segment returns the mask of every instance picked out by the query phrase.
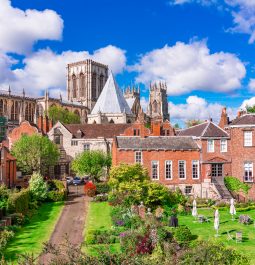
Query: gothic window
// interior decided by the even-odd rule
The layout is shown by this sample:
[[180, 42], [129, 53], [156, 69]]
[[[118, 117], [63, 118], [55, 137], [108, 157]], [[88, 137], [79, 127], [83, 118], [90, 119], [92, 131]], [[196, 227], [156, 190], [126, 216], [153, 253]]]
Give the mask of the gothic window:
[[154, 113], [158, 113], [158, 104], [156, 100], [154, 101], [152, 106], [153, 110]]
[[85, 76], [82, 72], [80, 75], [80, 96], [83, 97], [85, 96]]
[[44, 112], [43, 108], [41, 104], [38, 104], [37, 107], [37, 116], [39, 117], [43, 116]]
[[73, 89], [73, 98], [76, 98], [77, 96], [77, 82], [76, 77], [73, 73], [72, 79]]
[[3, 106], [3, 101], [1, 98], [0, 103], [0, 116], [3, 116], [4, 111]]
[[113, 119], [111, 119], [109, 123], [114, 123]]
[[104, 84], [104, 76], [102, 75], [100, 75], [99, 86], [99, 94], [102, 92]]
[[27, 120], [29, 120], [29, 107], [30, 106], [26, 105], [25, 110], [25, 120], [29, 121]]
[[14, 113], [14, 120], [18, 120], [18, 116], [19, 112], [18, 102], [16, 100], [15, 104]]
[[15, 108], [14, 101], [12, 102], [11, 111], [11, 120], [16, 120], [14, 119], [15, 113]]
[[93, 73], [92, 76], [92, 99], [95, 99], [96, 97], [96, 77], [97, 79], [96, 73]]

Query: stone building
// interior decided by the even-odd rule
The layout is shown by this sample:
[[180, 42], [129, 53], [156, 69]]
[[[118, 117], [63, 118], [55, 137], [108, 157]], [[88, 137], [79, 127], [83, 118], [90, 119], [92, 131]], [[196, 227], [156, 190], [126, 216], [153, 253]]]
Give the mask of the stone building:
[[125, 97], [127, 104], [128, 102], [129, 107], [133, 114], [137, 115], [135, 116], [137, 117], [141, 109], [140, 100], [140, 88], [138, 87], [132, 86], [131, 88], [129, 85], [124, 92], [124, 99]]
[[126, 128], [130, 127], [130, 124], [71, 124], [63, 124], [58, 121], [48, 133], [49, 139], [59, 146], [60, 154], [60, 159], [58, 165], [54, 169], [52, 168], [50, 172], [51, 176], [59, 177], [71, 173], [70, 168], [70, 162], [74, 159], [76, 155], [81, 153], [87, 150], [99, 150], [107, 153], [111, 152], [113, 137], [122, 134]]
[[126, 100], [123, 95], [123, 94], [114, 78], [112, 73], [110, 73], [106, 83], [92, 111], [88, 116], [88, 123], [91, 124], [95, 123], [96, 124], [102, 124], [111, 123], [120, 124], [133, 123], [136, 119], [136, 115], [131, 110]]
[[0, 94], [0, 117], [6, 117], [8, 122], [7, 123], [8, 129], [12, 129], [16, 127], [25, 120], [37, 125], [39, 129], [41, 129], [45, 134], [49, 130], [50, 122], [47, 117], [49, 108], [52, 106], [60, 106], [64, 108], [69, 111], [73, 112], [80, 116], [82, 124], [86, 122], [87, 118], [88, 109], [80, 103], [69, 102], [62, 100], [61, 95], [59, 99], [50, 97], [48, 91], [46, 91], [44, 96], [40, 97], [30, 97], [25, 95], [25, 91], [23, 89], [22, 95], [12, 94], [11, 92], [11, 88], [9, 87], [8, 91], [2, 91]]
[[108, 66], [102, 64], [94, 61], [90, 59], [86, 59], [88, 60], [67, 64], [67, 86], [68, 100], [81, 103], [85, 106], [90, 110], [92, 110], [98, 99], [108, 78]]
[[167, 89], [167, 88], [166, 84], [165, 84], [161, 82], [157, 83], [151, 84], [150, 85], [149, 102], [147, 112], [147, 116], [151, 119], [162, 117], [164, 121], [165, 120], [170, 120], [170, 118], [168, 110]]

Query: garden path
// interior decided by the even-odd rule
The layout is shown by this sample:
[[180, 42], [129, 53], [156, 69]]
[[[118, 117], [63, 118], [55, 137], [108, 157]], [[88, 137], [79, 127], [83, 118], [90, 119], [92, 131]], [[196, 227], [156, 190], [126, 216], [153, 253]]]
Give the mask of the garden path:
[[[49, 243], [53, 245], [59, 245], [65, 242], [66, 238], [68, 238], [68, 240], [72, 245], [77, 246], [81, 245], [84, 239], [83, 235], [85, 220], [88, 204], [88, 199], [84, 195], [83, 190], [83, 186], [74, 187], [76, 186], [71, 186], [69, 190], [70, 192], [61, 215], [55, 228], [51, 236]], [[51, 256], [47, 254], [40, 257], [39, 263], [44, 265], [48, 264]]]

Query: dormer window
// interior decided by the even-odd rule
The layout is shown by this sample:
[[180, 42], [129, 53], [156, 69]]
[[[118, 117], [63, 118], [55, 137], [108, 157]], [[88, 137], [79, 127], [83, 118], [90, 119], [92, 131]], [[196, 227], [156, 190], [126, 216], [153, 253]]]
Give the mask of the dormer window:
[[55, 144], [60, 145], [61, 143], [61, 139], [60, 135], [54, 135], [54, 142]]

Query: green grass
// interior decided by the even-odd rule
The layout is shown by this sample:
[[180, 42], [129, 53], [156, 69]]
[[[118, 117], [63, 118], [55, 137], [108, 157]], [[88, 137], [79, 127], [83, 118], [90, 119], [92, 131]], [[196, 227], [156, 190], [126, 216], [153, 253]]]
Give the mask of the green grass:
[[4, 254], [6, 261], [16, 262], [19, 254], [30, 253], [37, 255], [41, 253], [43, 247], [43, 243], [49, 240], [63, 208], [64, 204], [63, 202], [55, 202], [51, 203], [44, 203], [32, 217], [29, 222], [16, 232], [14, 237], [8, 244]]
[[[110, 214], [111, 210], [111, 206], [106, 202], [91, 202], [89, 205], [84, 234], [86, 239], [86, 234], [89, 230], [93, 229], [93, 230], [97, 229], [102, 230], [107, 230], [111, 229], [112, 225], [112, 222]], [[109, 249], [112, 253], [116, 253], [120, 252], [120, 244], [118, 243], [107, 245], [100, 244], [90, 245], [85, 245], [85, 242], [82, 247], [82, 250], [86, 253], [90, 255], [97, 255], [97, 250], [98, 248], [103, 249]]]
[[[214, 210], [212, 209], [198, 209], [198, 214], [204, 215], [208, 217], [210, 221], [209, 223], [202, 223], [194, 222], [194, 218], [190, 215], [184, 216], [179, 216], [179, 221], [180, 225], [187, 225], [190, 229], [193, 234], [198, 236], [198, 239], [209, 240], [215, 240], [223, 243], [227, 246], [233, 247], [240, 252], [250, 257], [252, 264], [255, 264], [255, 228], [254, 224], [247, 225], [239, 224], [238, 219], [239, 215], [243, 214], [247, 214], [255, 221], [255, 210], [244, 212], [237, 213], [236, 220], [234, 221], [231, 220], [231, 215], [229, 214], [229, 210], [220, 211], [220, 222], [219, 237], [215, 237], [214, 222], [214, 216], [213, 218]], [[243, 235], [243, 243], [236, 243], [235, 238], [235, 232], [241, 231]], [[227, 231], [233, 236], [234, 240], [227, 240]]]

